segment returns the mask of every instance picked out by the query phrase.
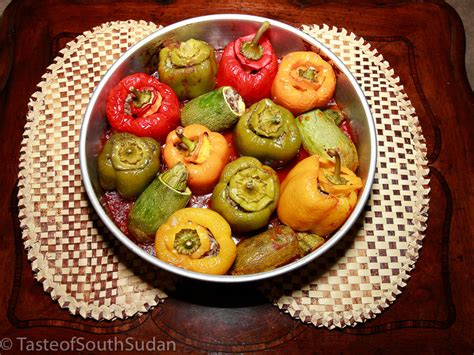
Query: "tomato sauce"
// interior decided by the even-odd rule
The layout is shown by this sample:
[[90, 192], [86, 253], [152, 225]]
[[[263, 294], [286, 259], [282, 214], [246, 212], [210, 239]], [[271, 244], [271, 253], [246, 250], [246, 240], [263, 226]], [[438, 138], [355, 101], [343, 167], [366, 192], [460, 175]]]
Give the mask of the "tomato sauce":
[[[114, 190], [105, 192], [101, 198], [101, 202], [109, 216], [124, 234], [131, 238], [130, 234], [127, 227], [127, 223], [128, 215], [135, 200], [128, 200], [121, 197], [119, 193]], [[290, 162], [280, 169], [276, 169], [280, 182], [282, 182], [292, 168], [300, 161], [310, 155], [302, 148], [301, 148], [295, 157]], [[203, 195], [192, 195], [188, 204], [187, 207], [202, 208], [211, 208], [211, 193]], [[239, 155], [235, 147], [233, 139], [232, 131], [227, 131], [223, 133], [229, 145], [230, 151], [230, 161], [237, 159]], [[161, 168], [161, 172], [166, 171], [166, 164], [162, 161]]]
[[101, 203], [104, 207], [107, 213], [117, 226], [125, 235], [129, 236], [128, 225], [127, 226], [128, 216], [131, 208], [135, 200], [128, 200], [123, 198], [115, 189], [111, 191], [106, 191], [102, 196], [100, 200]]
[[[121, 197], [119, 193], [114, 190], [105, 192], [100, 199], [100, 201], [109, 216], [118, 227], [125, 235], [134, 240], [129, 233], [127, 223], [130, 210], [135, 200], [128, 200]], [[281, 183], [286, 177], [293, 167], [299, 162], [310, 155], [302, 146], [296, 156], [283, 167], [275, 169]], [[187, 207], [202, 208], [211, 208], [211, 193], [204, 195], [192, 195]], [[234, 144], [233, 134], [233, 130], [227, 130], [222, 133], [228, 143], [230, 151], [229, 157], [231, 162], [240, 156]], [[348, 120], [344, 118], [339, 125], [340, 129], [357, 145], [357, 137], [352, 129]], [[150, 254], [155, 255], [153, 243], [139, 243], [135, 241], [143, 250]], [[280, 224], [275, 212], [274, 212], [268, 225], [269, 229]], [[102, 141], [104, 146], [113, 133], [110, 128], [105, 131]], [[223, 49], [218, 49], [214, 51], [217, 65], [219, 64], [223, 53]], [[337, 104], [333, 98], [328, 104], [327, 108], [342, 110]], [[161, 160], [160, 173], [164, 172], [167, 168], [163, 158]], [[180, 102], [180, 109], [189, 101], [187, 100]], [[238, 243], [240, 236], [234, 236], [234, 240]], [[164, 149], [164, 143], [161, 148]]]
[[[101, 198], [101, 202], [109, 216], [124, 234], [133, 239], [128, 230], [127, 223], [128, 215], [135, 200], [128, 200], [121, 197], [115, 190], [105, 192]], [[283, 167], [275, 169], [279, 178], [281, 184], [293, 167], [299, 162], [310, 155], [302, 146], [296, 156]], [[204, 195], [192, 195], [187, 207], [202, 208], [211, 208], [211, 193]], [[230, 150], [230, 162], [240, 157], [234, 143], [232, 130], [228, 130], [222, 133], [228, 143]], [[348, 121], [344, 119], [339, 127], [353, 140], [354, 134]], [[149, 244], [137, 243], [143, 249], [150, 253]], [[162, 159], [160, 172], [164, 172], [167, 168], [165, 162]], [[105, 143], [112, 133], [108, 129], [103, 140], [105, 145]], [[270, 227], [279, 221], [275, 216], [269, 223]]]

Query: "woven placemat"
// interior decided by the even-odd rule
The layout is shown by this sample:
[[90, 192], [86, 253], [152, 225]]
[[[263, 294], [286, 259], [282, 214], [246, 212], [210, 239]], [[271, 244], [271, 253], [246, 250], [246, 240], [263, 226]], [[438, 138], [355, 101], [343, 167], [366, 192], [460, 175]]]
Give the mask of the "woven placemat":
[[352, 72], [365, 94], [376, 122], [378, 153], [377, 168], [371, 195], [359, 224], [332, 249], [320, 258], [306, 267], [272, 281], [268, 287], [267, 292], [277, 306], [303, 322], [330, 328], [350, 326], [374, 317], [391, 304], [404, 286], [416, 262], [426, 226], [429, 198], [429, 184], [425, 142], [415, 111], [393, 71], [381, 55], [362, 39], [342, 29], [314, 26], [303, 26], [303, 30], [320, 41], [335, 53]]
[[[74, 314], [99, 320], [129, 317], [147, 311], [167, 296], [162, 290], [172, 286], [173, 278], [142, 261], [119, 243], [101, 223], [88, 201], [81, 179], [78, 155], [79, 134], [82, 118], [93, 90], [107, 70], [128, 47], [157, 29], [156, 25], [144, 22], [129, 21], [108, 23], [85, 33], [66, 45], [44, 76], [30, 102], [21, 153], [19, 181], [19, 204], [24, 243], [36, 277], [59, 304]], [[373, 317], [391, 303], [404, 285], [417, 258], [426, 221], [428, 185], [424, 141], [413, 109], [388, 64], [360, 38], [343, 30], [304, 26], [303, 30], [320, 40], [333, 50], [354, 73], [367, 97], [375, 119], [378, 133], [379, 157], [374, 189], [360, 228], [348, 236], [320, 260], [296, 272], [268, 283], [268, 294], [280, 308], [303, 321], [330, 328], [351, 325]]]
[[44, 75], [36, 93], [31, 97], [21, 152], [19, 180], [19, 200], [20, 218], [24, 242], [36, 279], [42, 283], [45, 291], [64, 308], [85, 318], [104, 319], [124, 318], [149, 310], [167, 296], [161, 289], [166, 278], [157, 278], [156, 269], [137, 257], [118, 242], [100, 221], [89, 202], [82, 184], [79, 160], [79, 138], [82, 119], [90, 97], [101, 78], [112, 64], [132, 45], [158, 28], [152, 23], [129, 21], [108, 23], [83, 34], [67, 44]]

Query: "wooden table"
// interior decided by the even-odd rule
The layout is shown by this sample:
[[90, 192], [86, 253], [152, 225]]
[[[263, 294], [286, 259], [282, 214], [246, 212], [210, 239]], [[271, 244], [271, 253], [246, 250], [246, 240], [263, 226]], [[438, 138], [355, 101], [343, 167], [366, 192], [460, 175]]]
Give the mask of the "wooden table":
[[[332, 1], [276, 0], [230, 2], [194, 0], [191, 13], [186, 0], [140, 1], [52, 1], [13, 1], [4, 14], [0, 29], [0, 146], [2, 166], [0, 170], [1, 211], [0, 288], [0, 339], [7, 337], [13, 340], [14, 349], [19, 350], [18, 336], [32, 340], [68, 340], [75, 336], [89, 340], [126, 339], [145, 340], [150, 339], [175, 341], [177, 350], [239, 352], [263, 350], [333, 352], [343, 353], [386, 352], [472, 353], [474, 349], [473, 272], [473, 144], [473, 95], [465, 75], [464, 58], [465, 45], [462, 23], [453, 9], [441, 1], [360, 1], [355, 4], [349, 0]], [[395, 70], [415, 108], [427, 140], [431, 185], [431, 198], [428, 226], [420, 257], [406, 288], [393, 305], [375, 319], [348, 329], [330, 331], [303, 324], [280, 311], [249, 286], [218, 286], [186, 281], [163, 304], [147, 314], [124, 321], [100, 322], [74, 317], [55, 303], [34, 278], [22, 244], [17, 205], [17, 182], [19, 150], [29, 99], [46, 68], [64, 45], [80, 33], [108, 21], [132, 19], [142, 19], [165, 25], [190, 17], [211, 13], [246, 13], [270, 17], [295, 26], [315, 23], [343, 27], [363, 37], [382, 53]]]

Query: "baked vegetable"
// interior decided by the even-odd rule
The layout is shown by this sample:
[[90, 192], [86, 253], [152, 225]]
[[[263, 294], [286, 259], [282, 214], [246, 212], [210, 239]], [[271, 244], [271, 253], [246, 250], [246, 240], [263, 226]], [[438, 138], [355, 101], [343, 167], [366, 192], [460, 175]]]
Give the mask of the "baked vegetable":
[[237, 256], [231, 271], [232, 275], [252, 274], [271, 270], [289, 263], [294, 260], [307, 254], [323, 244], [324, 239], [314, 234], [306, 233], [297, 233], [287, 226], [283, 225], [278, 225], [273, 228], [252, 237], [247, 238], [239, 243], [237, 247]]
[[157, 229], [168, 219], [171, 214], [177, 210], [185, 207], [191, 196], [191, 192], [186, 184], [188, 175], [184, 164], [180, 163], [164, 173], [155, 178], [152, 182], [139, 197], [130, 210], [128, 221], [128, 227], [129, 231], [134, 238], [140, 242], [153, 242]]
[[336, 163], [316, 155], [308, 157], [297, 164], [290, 172], [282, 183], [281, 188], [281, 194], [277, 210], [279, 220], [296, 231], [307, 231], [322, 236], [331, 234], [344, 223], [352, 211], [357, 201], [358, 192], [362, 186], [362, 181], [351, 170], [341, 166], [341, 161], [336, 150], [331, 149], [327, 152], [335, 157]]
[[213, 48], [203, 41], [190, 39], [184, 42], [170, 44], [160, 50], [159, 57], [159, 64], [158, 69], [160, 80], [170, 86], [174, 91], [180, 100], [191, 99], [203, 94], [213, 89], [215, 84], [215, 78], [217, 70], [217, 66]]
[[220, 213], [227, 221], [234, 232], [246, 232], [258, 229], [263, 227], [267, 224], [271, 214], [275, 210], [279, 196], [279, 183], [278, 176], [272, 168], [264, 165], [254, 157], [241, 157], [226, 165], [221, 175], [219, 182], [215, 187], [211, 197], [212, 209]]
[[298, 52], [292, 52], [283, 57], [271, 89], [271, 94], [274, 101], [279, 104], [287, 108], [296, 115], [310, 110], [316, 107], [325, 107], [333, 96], [336, 85], [336, 77], [332, 66], [315, 53], [310, 51], [300, 51]]
[[143, 138], [127, 133], [114, 133], [104, 146], [102, 151], [98, 158], [98, 167], [99, 181], [103, 189], [108, 190], [116, 189], [120, 195], [126, 198], [134, 198], [141, 194], [156, 175], [160, 166], [160, 146], [158, 142], [151, 138]]
[[324, 244], [324, 238], [318, 235], [313, 233], [301, 232], [296, 232], [297, 237], [298, 241], [300, 257], [302, 257], [308, 254], [316, 249], [323, 244]]
[[176, 266], [192, 271], [209, 274], [225, 274], [234, 261], [236, 254], [236, 247], [231, 235], [231, 230], [228, 224], [222, 216], [212, 210], [199, 208], [186, 208], [177, 211], [171, 215], [165, 223], [161, 225], [156, 234], [155, 245], [156, 255], [159, 259]]
[[274, 167], [278, 167], [285, 164], [296, 155], [301, 144], [300, 134], [296, 126], [294, 117], [291, 112], [281, 106], [275, 104], [269, 99], [264, 99], [250, 107], [244, 115], [239, 120], [234, 131], [234, 141], [239, 152], [242, 155], [255, 157], [264, 163]]
[[245, 104], [242, 98], [236, 90], [229, 86], [224, 86], [197, 97], [185, 104], [181, 112], [181, 121], [184, 126], [188, 126], [192, 124], [200, 124], [205, 126], [212, 131], [222, 131], [231, 127], [237, 122], [239, 118], [245, 111]]
[[184, 128], [180, 127], [169, 133], [164, 150], [163, 156], [168, 167], [172, 167], [181, 162], [185, 164], [189, 175], [188, 185], [194, 194], [203, 194], [211, 192], [217, 182], [224, 167], [229, 160], [229, 147], [227, 141], [220, 133], [212, 132], [203, 125], [193, 124]]
[[278, 69], [277, 59], [270, 41], [262, 35], [271, 26], [266, 20], [260, 28], [257, 33], [246, 36], [229, 43], [224, 50], [217, 75], [217, 87], [226, 86], [231, 86], [235, 88], [244, 99], [247, 104], [250, 105], [266, 97], [270, 97], [270, 89], [274, 78]]
[[144, 137], [151, 137], [161, 142], [165, 139], [168, 132], [176, 127], [179, 123], [180, 115], [178, 98], [171, 88], [154, 77], [143, 73], [135, 73], [124, 78], [110, 91], [106, 105], [106, 116], [111, 126], [115, 131], [132, 133], [137, 136]]
[[299, 130], [304, 148], [308, 152], [312, 155], [318, 155], [326, 159], [335, 160], [327, 154], [327, 149], [336, 148], [341, 158], [341, 164], [354, 172], [359, 165], [357, 149], [352, 141], [337, 125], [333, 117], [318, 109], [309, 112], [301, 115], [296, 118], [296, 124]]

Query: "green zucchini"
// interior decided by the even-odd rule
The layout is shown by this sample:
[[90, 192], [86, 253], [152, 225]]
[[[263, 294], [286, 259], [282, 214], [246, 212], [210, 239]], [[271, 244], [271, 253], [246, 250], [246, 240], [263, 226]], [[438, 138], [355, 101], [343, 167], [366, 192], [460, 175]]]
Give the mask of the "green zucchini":
[[237, 246], [237, 255], [231, 271], [232, 275], [240, 275], [257, 273], [271, 270], [295, 260], [300, 255], [299, 248], [299, 244], [296, 233], [290, 228], [284, 225], [281, 225], [265, 231], [255, 236], [243, 240]]
[[303, 232], [298, 232], [296, 233], [297, 237], [299, 246], [300, 257], [302, 257], [308, 254], [316, 249], [323, 244], [324, 244], [324, 238], [321, 237], [313, 233]]
[[289, 263], [297, 258], [305, 256], [316, 249], [324, 243], [324, 239], [316, 234], [301, 232], [296, 232], [286, 225], [279, 225], [255, 236], [246, 238], [237, 245], [237, 255], [231, 270], [232, 275], [238, 275], [249, 274], [267, 271]]
[[229, 86], [224, 86], [197, 97], [185, 104], [181, 112], [181, 121], [184, 126], [195, 124], [200, 124], [205, 126], [212, 131], [222, 131], [231, 127], [237, 122], [239, 118], [245, 111], [245, 104], [242, 98], [236, 90]]
[[156, 232], [161, 224], [165, 223], [171, 214], [178, 210], [186, 206], [191, 196], [191, 192], [187, 185], [188, 174], [186, 168], [183, 163], [179, 163], [171, 169], [156, 177], [153, 181], [138, 198], [132, 207], [128, 219], [128, 228], [131, 235], [139, 242], [154, 242]]
[[300, 115], [296, 119], [296, 123], [300, 133], [303, 145], [306, 151], [312, 155], [318, 155], [327, 159], [334, 161], [327, 153], [327, 149], [336, 149], [341, 157], [341, 163], [352, 171], [356, 170], [359, 164], [357, 149], [354, 144], [342, 131], [336, 124], [334, 119], [321, 110], [317, 109]]

